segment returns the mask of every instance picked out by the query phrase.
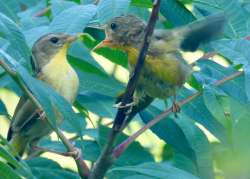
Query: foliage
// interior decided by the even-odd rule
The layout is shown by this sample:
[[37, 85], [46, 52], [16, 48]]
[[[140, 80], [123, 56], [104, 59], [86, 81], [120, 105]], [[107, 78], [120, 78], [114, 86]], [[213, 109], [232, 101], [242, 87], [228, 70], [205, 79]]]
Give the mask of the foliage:
[[[122, 14], [133, 13], [145, 19], [148, 18], [152, 4], [151, 0], [100, 0], [98, 4], [90, 0], [27, 0], [0, 0], [0, 59], [7, 63], [11, 68], [29, 88], [40, 103], [54, 126], [55, 107], [64, 117], [64, 123], [60, 128], [68, 134], [80, 136], [75, 142], [76, 146], [82, 149], [84, 160], [92, 163], [96, 161], [108, 136], [109, 129], [102, 120], [106, 118], [114, 118], [117, 110], [112, 107], [117, 96], [124, 90], [125, 84], [120, 81], [115, 73], [108, 73], [105, 64], [105, 60], [116, 67], [128, 69], [127, 56], [120, 51], [108, 49], [99, 49], [94, 56], [91, 49], [104, 38], [103, 31], [92, 28], [95, 24], [103, 24], [111, 18]], [[226, 27], [221, 39], [212, 42], [202, 49], [206, 51], [214, 51], [224, 58], [206, 59], [201, 59], [195, 63], [199, 70], [194, 72], [188, 87], [178, 92], [178, 99], [184, 99], [198, 91], [203, 94], [185, 105], [177, 118], [171, 115], [155, 125], [150, 129], [158, 139], [165, 141], [160, 158], [162, 162], [156, 162], [156, 154], [152, 153], [141, 141], [132, 143], [107, 174], [107, 178], [122, 178], [126, 179], [141, 178], [167, 178], [171, 179], [184, 178], [220, 179], [249, 178], [250, 144], [248, 136], [250, 128], [250, 44], [249, 40], [250, 30], [250, 1], [224, 0], [184, 0], [180, 1], [170, 0], [162, 0], [160, 12], [160, 19], [157, 26], [163, 28], [172, 28], [186, 24], [210, 14], [225, 12], [227, 19]], [[73, 110], [68, 102], [47, 85], [32, 77], [29, 58], [31, 54], [30, 48], [39, 37], [50, 32], [62, 32], [75, 34], [84, 30], [87, 34], [73, 44], [68, 53], [68, 60], [77, 71], [80, 79], [80, 89]], [[0, 178], [79, 178], [78, 173], [74, 170], [62, 167], [60, 163], [44, 157], [18, 161], [12, 154], [7, 142], [1, 133], [0, 144]], [[143, 126], [142, 122], [147, 123], [166, 109], [161, 100], [155, 100], [147, 109], [140, 113], [139, 127]], [[20, 96], [22, 92], [1, 67], [0, 72], [0, 87], [11, 91]], [[40, 146], [64, 152], [65, 148], [60, 141], [48, 139], [41, 140]], [[215, 82], [228, 76], [238, 71], [244, 71], [244, 75], [231, 80], [220, 86], [214, 86]], [[0, 115], [9, 117], [8, 104], [0, 100]], [[98, 118], [93, 127], [88, 119], [94, 117], [89, 113], [94, 113]], [[129, 136], [124, 134], [118, 139], [117, 145]], [[99, 62], [96, 54], [100, 55], [106, 59]], [[142, 134], [143, 140], [147, 142], [147, 137]], [[130, 127], [134, 129], [135, 122]], [[160, 146], [150, 146], [155, 148]]]

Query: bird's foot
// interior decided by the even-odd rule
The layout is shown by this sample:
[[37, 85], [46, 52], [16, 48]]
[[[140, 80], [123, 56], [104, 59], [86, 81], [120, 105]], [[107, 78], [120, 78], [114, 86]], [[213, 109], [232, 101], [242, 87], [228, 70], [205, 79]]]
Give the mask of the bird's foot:
[[181, 110], [181, 109], [179, 105], [179, 104], [176, 103], [176, 102], [173, 102], [171, 109], [177, 119], [178, 117], [177, 112], [178, 114]]
[[125, 109], [123, 108], [133, 107], [135, 104], [135, 102], [127, 103], [129, 104], [122, 105], [122, 102], [120, 102], [112, 106], [115, 108], [121, 109]]
[[46, 115], [44, 111], [42, 110], [40, 110], [38, 111], [39, 119], [44, 120], [46, 117]]
[[128, 108], [128, 109], [125, 114], [128, 115], [132, 112], [133, 105], [134, 107], [136, 103], [134, 101], [132, 102], [124, 105], [123, 106], [121, 102], [118, 103], [113, 106], [114, 107], [120, 109]]
[[77, 160], [80, 159], [82, 154], [80, 149], [75, 147], [74, 146], [73, 151], [71, 151], [64, 153], [67, 155], [65, 156], [70, 156]]

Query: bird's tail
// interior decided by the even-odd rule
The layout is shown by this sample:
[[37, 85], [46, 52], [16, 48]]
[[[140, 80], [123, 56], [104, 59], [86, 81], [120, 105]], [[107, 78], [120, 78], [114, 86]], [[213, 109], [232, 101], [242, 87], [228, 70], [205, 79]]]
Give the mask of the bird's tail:
[[28, 142], [27, 139], [24, 138], [26, 137], [19, 135], [13, 135], [13, 136], [10, 140], [9, 142], [13, 149], [14, 150], [13, 155], [15, 156], [19, 155], [20, 156], [22, 156], [24, 153]]
[[217, 15], [212, 15], [207, 17], [204, 19], [196, 21], [186, 26], [180, 28], [180, 33], [184, 33], [183, 35], [184, 37], [181, 42], [180, 46], [182, 50], [187, 51], [196, 51], [200, 44], [207, 42], [211, 40], [215, 37], [220, 34], [223, 29], [224, 25], [226, 21], [226, 18], [224, 14], [215, 14]]

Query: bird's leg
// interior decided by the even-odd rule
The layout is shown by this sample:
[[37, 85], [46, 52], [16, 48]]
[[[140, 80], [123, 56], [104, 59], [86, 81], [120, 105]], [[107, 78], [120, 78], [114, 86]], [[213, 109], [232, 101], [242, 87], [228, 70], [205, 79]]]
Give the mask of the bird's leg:
[[42, 110], [37, 110], [37, 111], [39, 118], [39, 119], [44, 120], [46, 117], [46, 115], [44, 111]]
[[179, 105], [178, 103], [177, 105], [176, 98], [176, 94], [173, 96], [174, 98], [171, 109], [172, 109], [172, 111], [177, 119], [178, 116], [177, 113], [178, 113], [182, 110], [181, 109]]
[[135, 105], [135, 103], [133, 100], [132, 102], [124, 105], [122, 105], [122, 102], [119, 102], [113, 105], [114, 109], [115, 108], [121, 109], [131, 107]]

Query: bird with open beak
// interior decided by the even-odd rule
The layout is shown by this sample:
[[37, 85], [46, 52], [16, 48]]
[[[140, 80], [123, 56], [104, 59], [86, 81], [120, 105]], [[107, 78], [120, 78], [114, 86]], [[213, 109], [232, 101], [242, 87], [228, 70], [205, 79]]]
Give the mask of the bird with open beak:
[[[196, 51], [200, 44], [208, 42], [216, 36], [222, 31], [224, 25], [225, 19], [224, 15], [216, 15], [210, 16], [202, 20], [197, 21], [185, 26], [169, 30], [163, 29], [155, 29], [153, 34], [151, 40], [147, 55], [139, 78], [134, 96], [134, 105], [130, 114], [129, 113], [128, 122], [132, 119], [136, 113], [144, 109], [156, 98], [165, 99], [172, 96], [174, 97], [174, 101], [172, 107], [173, 112], [178, 112], [180, 109], [175, 100], [176, 93], [183, 85], [191, 74], [191, 67], [183, 58], [180, 52], [181, 50], [186, 51]], [[129, 71], [131, 75], [136, 64], [145, 33], [145, 23], [137, 17], [132, 15], [126, 15], [124, 16], [116, 17], [110, 20], [105, 26], [105, 30], [106, 38], [99, 44], [95, 48], [107, 47], [121, 50], [128, 54]], [[121, 95], [118, 100], [121, 99]]]

